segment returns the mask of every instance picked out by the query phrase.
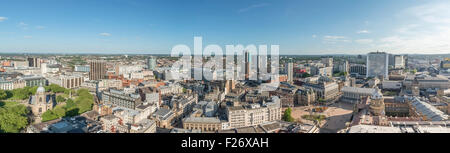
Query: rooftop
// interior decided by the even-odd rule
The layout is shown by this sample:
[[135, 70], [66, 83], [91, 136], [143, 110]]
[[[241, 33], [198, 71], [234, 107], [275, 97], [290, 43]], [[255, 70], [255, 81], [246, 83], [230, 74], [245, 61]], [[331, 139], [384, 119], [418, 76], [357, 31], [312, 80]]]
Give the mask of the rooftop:
[[189, 118], [185, 118], [184, 122], [197, 123], [221, 123], [221, 122], [218, 118], [212, 117], [187, 117]]
[[354, 92], [368, 94], [372, 94], [377, 91], [375, 90], [377, 89], [371, 88], [366, 88], [350, 87], [346, 86], [342, 88], [342, 92]]
[[446, 120], [448, 119], [448, 115], [447, 115], [435, 107], [428, 103], [423, 101], [416, 97], [414, 97], [412, 103], [411, 101], [411, 105], [415, 107], [418, 112], [427, 117], [427, 119], [434, 121], [441, 121]]

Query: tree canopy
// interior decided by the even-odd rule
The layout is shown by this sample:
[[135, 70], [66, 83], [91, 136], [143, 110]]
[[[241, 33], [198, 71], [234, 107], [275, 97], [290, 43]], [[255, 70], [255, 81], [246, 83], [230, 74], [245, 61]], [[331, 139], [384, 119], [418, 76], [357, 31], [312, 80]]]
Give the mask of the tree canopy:
[[28, 124], [28, 120], [27, 115], [30, 111], [23, 105], [13, 105], [15, 106], [1, 107], [0, 108], [0, 133], [16, 133], [20, 132], [21, 129], [25, 128]]
[[4, 99], [8, 98], [8, 95], [6, 91], [4, 90], [0, 90], [0, 100], [4, 100]]
[[294, 122], [294, 118], [291, 116], [292, 110], [290, 107], [286, 109], [283, 116], [283, 120], [289, 122]]
[[42, 121], [47, 121], [56, 119], [62, 117], [69, 117], [78, 115], [91, 110], [94, 102], [94, 97], [92, 94], [91, 95], [87, 89], [80, 89], [75, 93], [79, 96], [74, 100], [70, 99], [70, 98], [66, 100], [66, 105], [62, 106], [58, 106], [51, 110], [45, 112], [42, 116]]
[[61, 103], [59, 102], [64, 102], [65, 100], [65, 98], [60, 95], [59, 94], [56, 98], [56, 102]]
[[[24, 100], [29, 98], [29, 96], [36, 94], [36, 93], [38, 86], [35, 86], [31, 87], [27, 86], [27, 87], [3, 91], [5, 90], [0, 90], [0, 100], [3, 99]], [[65, 89], [65, 88], [55, 84], [51, 84], [51, 85], [43, 87], [45, 88], [47, 92], [60, 93], [69, 93], [70, 89]], [[6, 92], [6, 97], [4, 97], [4, 95]]]

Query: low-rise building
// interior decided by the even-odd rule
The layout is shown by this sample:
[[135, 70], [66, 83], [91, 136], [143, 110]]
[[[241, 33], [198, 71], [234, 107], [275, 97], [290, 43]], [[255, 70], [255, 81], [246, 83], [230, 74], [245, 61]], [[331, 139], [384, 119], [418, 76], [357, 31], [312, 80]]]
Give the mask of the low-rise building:
[[136, 124], [132, 124], [130, 127], [130, 133], [156, 133], [156, 122], [152, 120], [147, 119], [143, 119], [145, 120], [142, 120]]
[[25, 81], [22, 79], [17, 79], [3, 80], [1, 77], [0, 79], [0, 89], [3, 90], [12, 90], [20, 88], [24, 88], [26, 85]]
[[401, 90], [402, 86], [402, 82], [400, 81], [393, 81], [383, 80], [382, 83], [382, 89], [387, 90]]
[[222, 124], [220, 120], [218, 118], [214, 117], [188, 117], [184, 119], [183, 120], [183, 128], [188, 129], [197, 129], [203, 131], [217, 131], [222, 129]]
[[416, 112], [417, 113], [421, 115], [425, 120], [434, 121], [443, 121], [448, 120], [448, 115], [444, 113], [435, 107], [428, 103], [416, 97], [413, 97], [409, 99], [412, 106]]
[[156, 122], [157, 127], [164, 128], [172, 128], [176, 123], [176, 117], [175, 113], [170, 110], [171, 109], [163, 108], [159, 108], [156, 112], [152, 114], [152, 117]]
[[449, 89], [450, 87], [450, 83], [448, 78], [444, 76], [440, 75], [430, 76], [432, 75], [417, 74], [419, 75], [410, 75], [406, 76], [405, 80], [403, 81], [403, 85], [407, 88], [411, 88], [416, 80], [418, 84], [419, 89], [429, 89], [429, 88], [433, 89], [437, 88], [438, 89]]
[[178, 84], [168, 84], [170, 85], [161, 86], [158, 88], [162, 96], [163, 95], [172, 94], [176, 94], [183, 93], [183, 90], [184, 88]]
[[274, 96], [270, 99], [261, 103], [263, 104], [246, 104], [238, 106], [228, 106], [226, 109], [226, 113], [229, 124], [229, 128], [236, 128], [250, 126], [258, 125], [266, 122], [273, 121], [281, 119], [281, 102], [279, 98]]
[[23, 80], [27, 81], [26, 82], [26, 86], [32, 87], [35, 86], [40, 86], [40, 85], [44, 86], [48, 85], [48, 81], [42, 76], [32, 76], [28, 75], [26, 76], [22, 76]]
[[316, 96], [323, 99], [327, 101], [330, 100], [331, 100], [339, 96], [340, 92], [339, 91], [339, 85], [334, 81], [327, 81], [325, 82], [314, 83], [310, 83], [308, 82], [303, 84], [303, 87], [313, 90], [315, 93], [316, 91]]
[[346, 102], [353, 103], [357, 103], [361, 101], [362, 97], [371, 96], [379, 92], [376, 88], [367, 88], [349, 87], [343, 87], [342, 92], [343, 92], [343, 96], [341, 97], [341, 101]]
[[315, 92], [311, 89], [298, 89], [296, 95], [296, 102], [298, 105], [307, 106], [308, 106], [316, 102], [317, 100], [317, 98]]
[[114, 89], [110, 89], [109, 91], [103, 91], [102, 94], [102, 101], [106, 104], [111, 104], [117, 106], [119, 106], [131, 109], [136, 109], [136, 107], [140, 105], [142, 102], [139, 94], [125, 94], [123, 91]]

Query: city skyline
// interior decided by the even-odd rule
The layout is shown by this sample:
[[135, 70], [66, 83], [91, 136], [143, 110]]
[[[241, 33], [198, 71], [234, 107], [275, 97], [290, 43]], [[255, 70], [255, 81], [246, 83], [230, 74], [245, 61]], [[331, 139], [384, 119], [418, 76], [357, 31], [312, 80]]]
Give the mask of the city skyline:
[[159, 1], [72, 1], [68, 0], [60, 1], [47, 0], [38, 2], [28, 1], [11, 1], [6, 5], [0, 6], [0, 44], [0, 53], [65, 53], [69, 54], [82, 53], [111, 54], [169, 54], [172, 47], [178, 44], [186, 44], [192, 48], [194, 36], [203, 36], [204, 45], [211, 44], [217, 44], [223, 47], [230, 44], [235, 45], [239, 44], [246, 45], [255, 44], [280, 45], [280, 54], [285, 55], [361, 54], [365, 54], [369, 52], [381, 51], [396, 54], [442, 54], [449, 53], [450, 47], [450, 41], [448, 37], [450, 30], [449, 2], [436, 0], [430, 1], [357, 1], [329, 1], [325, 2], [303, 1], [272, 1], [268, 0], [230, 1], [171, 1], [167, 2]]

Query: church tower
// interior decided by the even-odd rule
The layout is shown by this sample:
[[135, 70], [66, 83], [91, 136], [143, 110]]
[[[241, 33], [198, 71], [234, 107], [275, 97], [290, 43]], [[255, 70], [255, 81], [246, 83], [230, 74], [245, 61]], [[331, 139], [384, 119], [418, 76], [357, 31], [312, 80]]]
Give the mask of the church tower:
[[30, 97], [30, 107], [36, 122], [40, 122], [41, 117], [43, 113], [44, 113], [48, 110], [53, 109], [53, 104], [54, 104], [53, 100], [54, 100], [52, 96], [48, 96], [45, 91], [45, 89], [42, 85], [37, 88], [35, 95]]
[[40, 88], [39, 86], [36, 92], [37, 103], [40, 104], [45, 104], [46, 102], [45, 87], [44, 89], [41, 85]]

